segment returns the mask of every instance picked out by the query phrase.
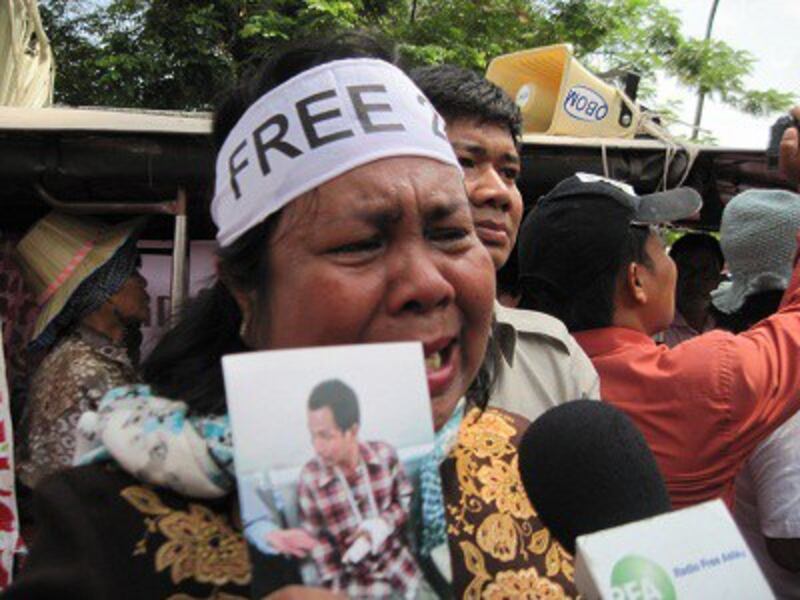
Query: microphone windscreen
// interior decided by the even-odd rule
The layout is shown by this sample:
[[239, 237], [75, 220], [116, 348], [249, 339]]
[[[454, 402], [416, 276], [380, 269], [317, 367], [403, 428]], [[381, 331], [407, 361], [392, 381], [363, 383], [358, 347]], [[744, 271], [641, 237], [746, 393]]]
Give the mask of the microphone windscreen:
[[575, 400], [548, 410], [532, 423], [524, 434], [519, 449], [519, 465], [522, 482], [532, 505], [553, 536], [572, 554], [575, 550], [575, 541], [578, 536], [658, 515], [672, 510], [667, 490], [654, 457], [642, 435], [627, 415], [607, 403], [591, 400]]

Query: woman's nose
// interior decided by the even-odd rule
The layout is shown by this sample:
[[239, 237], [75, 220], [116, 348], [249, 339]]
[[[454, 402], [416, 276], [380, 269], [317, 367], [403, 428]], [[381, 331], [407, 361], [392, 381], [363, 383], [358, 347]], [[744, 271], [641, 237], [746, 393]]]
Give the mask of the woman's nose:
[[454, 300], [455, 294], [454, 288], [441, 268], [440, 261], [435, 256], [436, 250], [424, 247], [415, 251], [405, 252], [396, 258], [396, 263], [392, 269], [394, 282], [389, 295], [390, 309], [397, 312], [402, 311], [410, 311], [423, 313], [438, 307], [447, 305]]

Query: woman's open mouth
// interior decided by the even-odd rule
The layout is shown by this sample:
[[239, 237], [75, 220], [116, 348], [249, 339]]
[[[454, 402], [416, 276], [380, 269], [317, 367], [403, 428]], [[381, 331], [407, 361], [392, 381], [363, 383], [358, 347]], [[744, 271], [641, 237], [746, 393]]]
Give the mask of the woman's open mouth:
[[456, 337], [450, 337], [423, 344], [424, 350], [426, 372], [430, 396], [438, 396], [447, 390], [455, 378], [457, 370], [457, 364], [459, 349]]

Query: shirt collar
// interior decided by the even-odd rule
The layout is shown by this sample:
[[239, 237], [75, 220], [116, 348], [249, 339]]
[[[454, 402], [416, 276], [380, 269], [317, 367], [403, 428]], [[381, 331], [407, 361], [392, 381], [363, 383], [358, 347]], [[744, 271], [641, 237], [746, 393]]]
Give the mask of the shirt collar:
[[645, 333], [629, 328], [612, 326], [603, 328], [574, 332], [573, 335], [579, 344], [590, 358], [609, 354], [620, 348], [630, 346], [651, 347], [656, 345], [655, 341]]
[[569, 348], [564, 341], [565, 329], [563, 323], [551, 316], [540, 312], [524, 309], [514, 309], [505, 307], [495, 300], [494, 307], [494, 315], [493, 334], [499, 348], [506, 362], [513, 367], [514, 352], [519, 334], [532, 334], [546, 337], [562, 346], [565, 352], [569, 352]]
[[75, 330], [75, 334], [83, 342], [95, 351], [104, 357], [132, 368], [132, 363], [126, 347], [122, 344], [116, 343], [108, 337], [103, 334], [83, 325], [79, 325]]
[[[367, 444], [359, 442], [359, 453], [361, 461], [366, 464], [372, 466], [382, 466], [382, 462], [380, 456]], [[332, 467], [326, 464], [317, 456], [321, 469], [319, 479], [319, 486], [326, 486], [332, 481], [336, 479], [336, 475]]]
[[688, 328], [694, 330], [688, 323], [680, 312], [676, 308], [675, 312], [673, 322], [670, 327]]
[[693, 326], [688, 323], [683, 315], [676, 308], [674, 318], [670, 328], [679, 328], [688, 330], [696, 335], [712, 330], [716, 328], [716, 322], [712, 314], [708, 314], [702, 331], [695, 330]]

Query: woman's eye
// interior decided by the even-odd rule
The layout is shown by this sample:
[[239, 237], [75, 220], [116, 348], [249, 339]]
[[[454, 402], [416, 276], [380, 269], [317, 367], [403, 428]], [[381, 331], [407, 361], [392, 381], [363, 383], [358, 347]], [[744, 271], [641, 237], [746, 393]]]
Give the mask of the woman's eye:
[[507, 180], [511, 181], [515, 181], [519, 178], [520, 174], [519, 170], [515, 168], [505, 168], [500, 170], [502, 174]]
[[332, 249], [329, 253], [343, 255], [367, 253], [380, 249], [382, 244], [380, 240], [374, 237], [373, 239], [363, 240], [340, 245]]
[[434, 230], [428, 235], [432, 240], [442, 242], [454, 242], [462, 240], [469, 236], [469, 230], [461, 227], [452, 227], [448, 228], [442, 228]]

